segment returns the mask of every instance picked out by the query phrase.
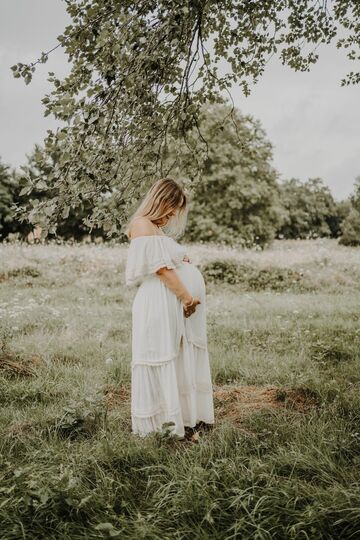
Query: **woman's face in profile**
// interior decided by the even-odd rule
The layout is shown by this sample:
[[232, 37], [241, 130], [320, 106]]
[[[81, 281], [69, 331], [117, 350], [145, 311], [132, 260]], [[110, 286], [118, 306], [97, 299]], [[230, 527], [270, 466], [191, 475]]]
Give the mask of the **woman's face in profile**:
[[164, 217], [157, 221], [157, 225], [162, 226], [166, 225], [171, 217], [175, 215], [177, 211], [177, 209], [175, 208], [168, 212]]

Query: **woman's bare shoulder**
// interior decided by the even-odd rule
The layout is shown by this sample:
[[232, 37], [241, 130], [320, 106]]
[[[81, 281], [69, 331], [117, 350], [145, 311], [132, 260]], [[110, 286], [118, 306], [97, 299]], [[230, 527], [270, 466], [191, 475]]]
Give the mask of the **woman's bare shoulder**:
[[139, 236], [150, 236], [156, 234], [154, 225], [151, 220], [143, 216], [139, 216], [134, 219], [130, 229], [130, 238], [132, 239]]

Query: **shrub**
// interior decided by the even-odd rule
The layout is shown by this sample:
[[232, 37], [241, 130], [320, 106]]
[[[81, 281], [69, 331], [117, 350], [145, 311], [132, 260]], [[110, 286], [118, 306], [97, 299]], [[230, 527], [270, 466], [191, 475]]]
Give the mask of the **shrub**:
[[214, 283], [222, 283], [237, 284], [241, 285], [244, 290], [254, 291], [269, 290], [281, 291], [293, 288], [298, 289], [302, 281], [303, 274], [292, 269], [272, 268], [256, 268], [248, 265], [240, 264], [235, 261], [227, 260], [216, 260], [204, 265], [202, 269], [205, 278]]
[[291, 239], [295, 239], [299, 238], [303, 239], [317, 237], [335, 237], [339, 236], [340, 230], [340, 223], [346, 210], [344, 205], [336, 203], [328, 187], [324, 185], [323, 181], [318, 178], [314, 178], [302, 183], [296, 179], [289, 180], [281, 184], [280, 189], [281, 202], [284, 210], [284, 220], [282, 225], [278, 231], [278, 236]]
[[356, 208], [352, 208], [349, 214], [342, 224], [342, 235], [339, 242], [340, 244], [348, 246], [356, 246], [360, 245], [360, 212]]
[[63, 414], [55, 420], [53, 424], [49, 426], [50, 431], [55, 431], [61, 437], [73, 439], [80, 437], [88, 437], [93, 435], [97, 430], [106, 421], [106, 409], [103, 400], [98, 398], [87, 397], [81, 402], [71, 401], [67, 406], [63, 407]]

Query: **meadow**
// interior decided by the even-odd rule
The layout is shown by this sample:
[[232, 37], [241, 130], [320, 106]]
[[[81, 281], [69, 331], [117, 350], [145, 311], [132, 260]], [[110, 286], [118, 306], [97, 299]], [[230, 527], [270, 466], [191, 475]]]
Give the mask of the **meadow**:
[[279, 241], [263, 252], [197, 244], [188, 245], [188, 256], [202, 269], [207, 287], [207, 316], [209, 349], [217, 420], [212, 429], [196, 431], [184, 441], [175, 440], [166, 429], [142, 439], [132, 434], [130, 417], [131, 303], [136, 290], [123, 285], [127, 245], [0, 245], [0, 539], [5, 540], [68, 540], [109, 538], [154, 540], [159, 539], [355, 539], [360, 537], [360, 249], [339, 246], [335, 240]]

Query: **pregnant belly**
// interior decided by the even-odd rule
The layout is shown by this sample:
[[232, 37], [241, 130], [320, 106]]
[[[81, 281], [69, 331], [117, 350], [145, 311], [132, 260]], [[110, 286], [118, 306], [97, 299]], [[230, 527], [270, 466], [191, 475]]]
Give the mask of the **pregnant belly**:
[[184, 284], [189, 291], [191, 295], [200, 299], [204, 298], [205, 294], [205, 285], [203, 277], [199, 269], [191, 263], [183, 262], [176, 270], [177, 274]]

